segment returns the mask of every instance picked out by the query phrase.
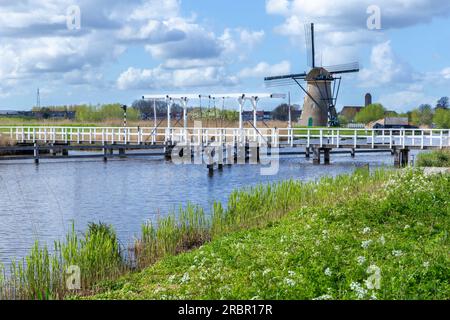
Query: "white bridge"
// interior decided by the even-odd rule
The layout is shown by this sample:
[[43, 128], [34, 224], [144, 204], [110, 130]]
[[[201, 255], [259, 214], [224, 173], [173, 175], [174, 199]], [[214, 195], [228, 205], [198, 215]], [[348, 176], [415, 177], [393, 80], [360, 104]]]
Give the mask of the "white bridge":
[[188, 128], [116, 127], [46, 127], [20, 126], [18, 127], [0, 127], [0, 133], [3, 137], [7, 137], [15, 143], [72, 144], [105, 144], [112, 145], [116, 144], [131, 145], [175, 145], [180, 143], [189, 144], [201, 144], [205, 145], [213, 142], [225, 144], [236, 144], [255, 143], [272, 147], [291, 147], [346, 148], [376, 148], [441, 149], [450, 147], [450, 130], [422, 129], [368, 129], [322, 128], [230, 128]]

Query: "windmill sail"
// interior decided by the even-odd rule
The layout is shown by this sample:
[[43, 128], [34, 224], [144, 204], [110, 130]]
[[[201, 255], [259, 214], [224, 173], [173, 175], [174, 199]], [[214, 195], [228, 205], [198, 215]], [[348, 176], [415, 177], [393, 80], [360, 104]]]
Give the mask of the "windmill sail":
[[310, 68], [314, 68], [315, 63], [315, 59], [313, 51], [312, 38], [312, 31], [311, 24], [305, 24], [305, 44], [307, 59], [307, 64]]
[[359, 72], [360, 69], [359, 64], [358, 62], [353, 62], [353, 63], [337, 65], [325, 67], [324, 68], [328, 71], [333, 74], [339, 74], [348, 73]]

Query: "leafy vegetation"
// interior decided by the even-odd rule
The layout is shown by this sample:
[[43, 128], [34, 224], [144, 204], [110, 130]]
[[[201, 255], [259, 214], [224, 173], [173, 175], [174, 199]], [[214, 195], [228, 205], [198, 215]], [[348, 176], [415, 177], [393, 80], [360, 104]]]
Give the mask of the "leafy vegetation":
[[450, 167], [450, 150], [438, 150], [440, 151], [435, 151], [428, 153], [422, 153], [418, 155], [417, 162], [417, 166], [420, 167]]
[[[76, 121], [84, 122], [89, 121], [97, 122], [110, 120], [117, 119], [123, 119], [124, 115], [124, 112], [121, 104], [107, 104], [99, 107], [86, 105], [80, 106], [75, 107], [76, 115]], [[127, 113], [127, 119], [130, 121], [136, 121], [140, 119], [139, 111], [133, 108], [128, 108]]]
[[355, 117], [355, 122], [358, 123], [364, 123], [366, 124], [373, 121], [379, 120], [385, 117], [385, 115], [386, 109], [380, 104], [372, 104], [362, 109]]
[[450, 129], [450, 110], [448, 109], [437, 109], [433, 117], [433, 122], [435, 123], [438, 128], [445, 129]]
[[[339, 178], [337, 184], [326, 180], [309, 191], [318, 195], [314, 204], [309, 203], [278, 220], [263, 223], [258, 227], [221, 237], [191, 252], [167, 258], [143, 271], [103, 285], [105, 292], [91, 298], [101, 299], [335, 299], [450, 299], [449, 266], [450, 266], [448, 229], [450, 225], [450, 175], [426, 177], [419, 171], [406, 170], [385, 179], [381, 184], [374, 181], [372, 190], [367, 189], [356, 196], [352, 184], [347, 184], [339, 194], [352, 194], [336, 201], [326, 201], [322, 192], [329, 192], [342, 180], [351, 179], [356, 186], [367, 185], [367, 177], [358, 174], [348, 178]], [[304, 196], [306, 192], [299, 192], [298, 199]]]
[[[373, 186], [389, 176], [389, 172], [380, 172], [371, 177], [366, 173], [359, 173], [357, 182], [350, 176], [342, 176], [335, 179], [327, 178], [317, 182], [303, 183], [294, 181], [290, 181], [233, 192], [226, 207], [219, 203], [214, 204], [211, 215], [205, 215], [203, 209], [191, 205], [153, 223], [146, 223], [142, 228], [142, 233], [132, 248], [132, 255], [126, 254], [128, 248], [120, 248], [112, 228], [101, 225], [91, 225], [86, 235], [78, 236], [73, 229], [62, 243], [56, 243], [51, 255], [46, 247], [40, 248], [37, 243], [30, 256], [20, 263], [13, 263], [9, 275], [0, 276], [0, 295], [4, 298], [35, 298], [42, 299], [63, 297], [68, 293], [65, 286], [67, 278], [66, 269], [74, 264], [80, 267], [84, 292], [94, 289], [99, 279], [112, 279], [128, 271], [144, 268], [166, 257], [192, 249], [205, 243], [236, 231], [265, 226], [292, 211], [306, 205], [313, 206], [319, 198], [325, 203], [339, 201]], [[28, 258], [37, 263], [32, 264], [28, 263]], [[33, 265], [40, 265], [35, 269]], [[32, 285], [39, 282], [39, 286]]]
[[[8, 299], [54, 299], [83, 296], [98, 293], [91, 298], [138, 299], [150, 298], [155, 299], [216, 299], [220, 298], [241, 299], [259, 298], [264, 299], [446, 299], [450, 298], [448, 242], [450, 176], [425, 177], [420, 171], [410, 170], [399, 172], [381, 170], [372, 174], [362, 169], [353, 174], [306, 183], [289, 181], [237, 191], [230, 195], [227, 207], [215, 202], [210, 215], [206, 215], [203, 209], [192, 205], [157, 221], [144, 224], [140, 235], [131, 249], [121, 247], [112, 227], [102, 224], [91, 224], [84, 235], [79, 235], [72, 229], [63, 242], [57, 242], [51, 252], [37, 243], [28, 257], [19, 263], [12, 263], [9, 272], [0, 272], [0, 297]], [[78, 266], [81, 272], [81, 291], [68, 291], [66, 284], [69, 278], [67, 271], [71, 266]], [[380, 288], [377, 278], [381, 273]]]

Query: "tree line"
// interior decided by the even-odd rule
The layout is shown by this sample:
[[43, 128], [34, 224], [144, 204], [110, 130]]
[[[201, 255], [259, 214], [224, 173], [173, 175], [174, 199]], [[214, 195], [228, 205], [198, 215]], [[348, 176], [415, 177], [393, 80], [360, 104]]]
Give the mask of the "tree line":
[[[411, 111], [403, 113], [398, 113], [394, 111], [389, 111], [381, 104], [372, 104], [362, 109], [355, 117], [353, 121], [356, 123], [361, 123], [366, 124], [388, 117], [401, 117], [408, 118], [410, 124], [417, 126], [425, 126], [430, 127], [434, 126], [440, 128], [446, 129], [450, 128], [450, 99], [447, 97], [443, 97], [438, 100], [434, 108], [429, 104], [423, 104]], [[345, 124], [353, 120], [347, 118], [341, 117], [341, 123]]]

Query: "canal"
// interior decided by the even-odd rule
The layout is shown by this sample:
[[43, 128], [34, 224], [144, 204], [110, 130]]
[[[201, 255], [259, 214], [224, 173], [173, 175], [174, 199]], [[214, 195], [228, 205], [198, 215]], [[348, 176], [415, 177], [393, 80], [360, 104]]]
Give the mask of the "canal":
[[47, 161], [40, 164], [4, 162], [0, 163], [0, 261], [6, 265], [14, 258], [22, 259], [28, 252], [36, 239], [51, 246], [54, 240], [62, 240], [74, 221], [76, 230], [82, 232], [89, 222], [102, 222], [114, 225], [122, 244], [130, 244], [139, 233], [141, 224], [150, 219], [155, 219], [160, 215], [165, 215], [190, 202], [201, 206], [208, 211], [215, 200], [226, 203], [229, 194], [235, 189], [266, 183], [290, 179], [309, 181], [325, 176], [333, 176], [354, 171], [356, 166], [370, 164], [371, 168], [393, 165], [393, 158], [388, 154], [374, 154], [364, 155], [358, 154], [355, 160], [348, 155], [332, 155], [333, 164], [329, 166], [314, 166], [303, 157], [291, 157], [281, 159], [278, 175], [261, 177], [259, 165], [237, 165], [224, 168], [223, 172], [218, 172], [212, 177], [208, 177], [206, 166], [188, 165], [177, 165], [157, 159], [148, 158], [116, 160], [105, 163], [98, 161]]

